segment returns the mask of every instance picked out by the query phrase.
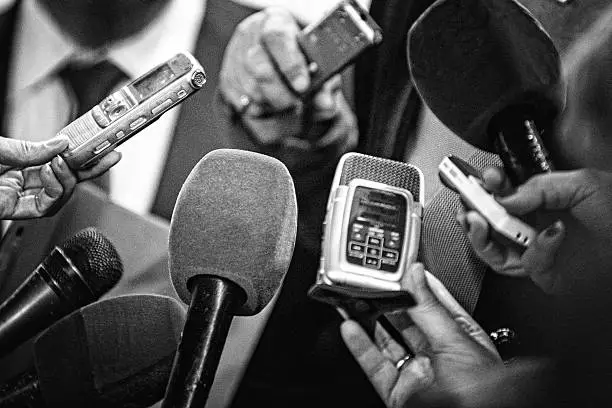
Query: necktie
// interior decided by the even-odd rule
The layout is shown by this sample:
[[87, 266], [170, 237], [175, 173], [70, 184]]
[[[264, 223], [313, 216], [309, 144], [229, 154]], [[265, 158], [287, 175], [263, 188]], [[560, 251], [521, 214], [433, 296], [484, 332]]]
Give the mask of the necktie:
[[[66, 65], [58, 74], [64, 82], [68, 91], [73, 97], [74, 105], [72, 118], [75, 119], [84, 114], [97, 104], [105, 97], [109, 95], [121, 82], [127, 79], [126, 75], [112, 63], [106, 60], [103, 60], [94, 64], [85, 64], [73, 62]], [[97, 178], [91, 181], [104, 191], [108, 193], [110, 189], [110, 179], [108, 172]]]

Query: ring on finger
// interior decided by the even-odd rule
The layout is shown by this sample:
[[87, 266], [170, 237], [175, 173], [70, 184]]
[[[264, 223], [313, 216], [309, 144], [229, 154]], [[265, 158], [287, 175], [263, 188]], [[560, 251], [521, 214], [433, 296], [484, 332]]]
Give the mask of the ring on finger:
[[242, 94], [239, 99], [239, 106], [238, 110], [240, 114], [244, 114], [252, 103], [253, 102], [251, 98], [247, 95], [246, 94]]
[[413, 357], [411, 354], [408, 354], [402, 358], [395, 363], [395, 366], [398, 371], [401, 371], [404, 366], [406, 365], [406, 363], [410, 361]]

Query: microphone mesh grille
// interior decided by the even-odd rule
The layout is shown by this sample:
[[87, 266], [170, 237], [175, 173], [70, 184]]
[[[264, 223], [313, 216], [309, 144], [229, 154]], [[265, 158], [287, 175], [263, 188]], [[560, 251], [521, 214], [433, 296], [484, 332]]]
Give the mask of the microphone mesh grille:
[[102, 234], [94, 228], [87, 228], [80, 231], [72, 237], [63, 242], [60, 247], [71, 260], [95, 295], [98, 298], [111, 289], [119, 280], [123, 273], [123, 266], [119, 255], [113, 244]]
[[421, 195], [422, 175], [420, 170], [416, 167], [410, 164], [382, 158], [356, 153], [351, 153], [346, 157], [340, 178], [340, 185], [347, 185], [354, 179], [363, 179], [381, 183], [408, 190], [413, 196], [415, 200], [420, 200]]

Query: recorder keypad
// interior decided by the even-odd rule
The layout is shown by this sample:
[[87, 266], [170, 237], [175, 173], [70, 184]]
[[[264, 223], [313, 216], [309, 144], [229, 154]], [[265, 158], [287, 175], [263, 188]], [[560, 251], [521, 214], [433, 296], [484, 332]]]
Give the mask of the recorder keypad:
[[396, 272], [397, 264], [399, 261], [399, 249], [401, 245], [401, 236], [399, 232], [393, 231], [388, 231], [365, 224], [354, 222], [350, 229], [350, 236], [348, 256], [350, 262], [378, 270], [389, 272]]

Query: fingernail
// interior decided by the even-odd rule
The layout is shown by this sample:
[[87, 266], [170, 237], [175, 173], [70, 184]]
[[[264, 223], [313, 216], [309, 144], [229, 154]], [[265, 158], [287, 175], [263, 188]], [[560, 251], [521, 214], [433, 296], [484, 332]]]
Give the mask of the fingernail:
[[309, 84], [309, 82], [306, 76], [302, 75], [299, 75], [292, 81], [292, 85], [295, 91], [300, 92], [304, 92], [307, 88]]
[[564, 223], [560, 220], [556, 220], [553, 224], [546, 228], [545, 233], [544, 235], [549, 238], [552, 238], [556, 236], [561, 233], [564, 227]]
[[49, 140], [45, 143], [47, 147], [53, 149], [61, 147], [68, 147], [69, 141], [69, 139], [65, 136], [58, 136], [60, 137], [55, 137]]
[[56, 156], [58, 168], [59, 166], [62, 169], [68, 168], [67, 167], [65, 160], [60, 156]]

